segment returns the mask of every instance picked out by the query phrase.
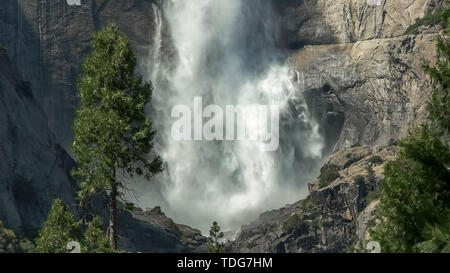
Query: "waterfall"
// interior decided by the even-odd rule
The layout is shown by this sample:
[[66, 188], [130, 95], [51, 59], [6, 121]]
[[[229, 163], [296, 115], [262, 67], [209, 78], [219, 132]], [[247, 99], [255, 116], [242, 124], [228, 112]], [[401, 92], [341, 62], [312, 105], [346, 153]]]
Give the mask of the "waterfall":
[[152, 4], [153, 15], [154, 21], [154, 26], [151, 32], [152, 38], [153, 38], [153, 42], [151, 47], [149, 47], [148, 68], [149, 69], [148, 74], [153, 82], [157, 82], [157, 74], [160, 68], [161, 59], [160, 61], [161, 54], [162, 40], [162, 18], [160, 10], [155, 4]]
[[[151, 66], [148, 77], [154, 81], [155, 87], [153, 106], [156, 110], [154, 118], [163, 142], [159, 151], [167, 165], [165, 175], [159, 178], [164, 186], [160, 188], [160, 198], [155, 198], [154, 188], [142, 183], [138, 186], [140, 194], [139, 205], [145, 207], [161, 205], [164, 211], [177, 222], [194, 226], [206, 233], [212, 221], [218, 221], [225, 230], [235, 229], [257, 218], [260, 213], [299, 200], [307, 195], [306, 183], [315, 176], [322, 156], [323, 141], [318, 131], [318, 127], [311, 118], [301, 91], [301, 81], [297, 73], [288, 63], [284, 52], [276, 48], [274, 37], [274, 21], [270, 1], [220, 0], [165, 0], [162, 11], [170, 30], [171, 39], [178, 55], [170, 65], [174, 69], [164, 69], [160, 61], [162, 20], [159, 11], [155, 11], [156, 30], [148, 61]], [[204, 104], [227, 105], [250, 105], [254, 104], [279, 105], [281, 113], [280, 126], [280, 148], [273, 152], [260, 151], [258, 143], [243, 141], [175, 141], [170, 134], [171, 117], [170, 112], [173, 106], [181, 104], [192, 106], [194, 97], [202, 96]], [[250, 124], [256, 118], [250, 115], [245, 117]]]

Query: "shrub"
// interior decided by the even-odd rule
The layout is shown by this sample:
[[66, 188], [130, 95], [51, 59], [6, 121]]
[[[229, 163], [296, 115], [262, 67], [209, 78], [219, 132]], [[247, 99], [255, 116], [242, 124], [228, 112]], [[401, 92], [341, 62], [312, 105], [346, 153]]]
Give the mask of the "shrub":
[[372, 156], [369, 160], [368, 158], [368, 162], [375, 166], [380, 165], [384, 163], [383, 159], [380, 156], [376, 155], [374, 156]]
[[134, 203], [130, 202], [126, 202], [125, 207], [126, 210], [131, 211], [135, 210], [135, 208]]
[[309, 228], [309, 226], [300, 216], [296, 215], [295, 215], [293, 216], [292, 216], [282, 224], [282, 229], [284, 232], [291, 233], [295, 231], [299, 232], [300, 233], [304, 233], [308, 232]]
[[47, 219], [42, 230], [39, 232], [39, 236], [36, 240], [36, 251], [39, 253], [67, 253], [67, 244], [72, 241], [81, 242], [82, 237], [82, 233], [80, 228], [80, 224], [75, 221], [74, 217], [62, 200], [56, 199], [53, 204]]
[[412, 25], [408, 27], [404, 34], [407, 35], [414, 34], [418, 34], [418, 31], [421, 26], [434, 26], [440, 24], [442, 20], [443, 11], [442, 10], [438, 10], [433, 12], [429, 12], [422, 18], [416, 19], [416, 22]]
[[101, 220], [97, 217], [96, 217], [89, 223], [85, 233], [82, 247], [83, 249], [83, 253], [106, 253], [111, 252], [110, 247], [109, 240], [105, 233], [102, 229], [102, 224]]
[[340, 178], [340, 175], [336, 166], [332, 166], [324, 165], [326, 166], [322, 167], [320, 176], [319, 177], [319, 187], [322, 188], [323, 188], [329, 185], [337, 179]]
[[361, 184], [365, 182], [365, 177], [361, 175], [359, 175], [354, 178], [354, 182], [357, 184]]
[[25, 253], [29, 253], [33, 251], [34, 247], [34, 246], [29, 240], [15, 234], [13, 230], [7, 229], [4, 225], [2, 221], [0, 221], [0, 253], [6, 252]]

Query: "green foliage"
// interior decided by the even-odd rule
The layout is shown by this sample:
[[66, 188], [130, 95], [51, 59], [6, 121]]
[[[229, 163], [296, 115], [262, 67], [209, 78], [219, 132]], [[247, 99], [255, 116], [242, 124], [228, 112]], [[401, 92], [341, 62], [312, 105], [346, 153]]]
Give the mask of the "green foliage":
[[447, 223], [440, 225], [441, 226], [436, 225], [434, 226], [428, 225], [425, 229], [423, 237], [426, 238], [426, 241], [419, 243], [415, 246], [415, 251], [422, 253], [450, 253], [450, 217], [447, 217]]
[[322, 188], [323, 188], [329, 185], [337, 179], [340, 178], [340, 175], [336, 166], [332, 166], [326, 165], [325, 166], [321, 168], [320, 172], [319, 181], [319, 187]]
[[427, 126], [424, 125], [410, 132], [409, 136], [400, 142], [400, 153], [398, 159], [387, 163], [385, 167], [385, 180], [382, 187], [380, 207], [377, 214], [377, 218], [380, 223], [372, 233], [373, 239], [380, 242], [383, 252], [412, 252], [417, 250], [414, 246], [429, 239], [423, 234], [427, 226], [442, 225], [443, 215], [447, 214], [450, 208], [450, 173], [446, 166], [450, 163], [450, 151], [449, 146], [433, 133]]
[[130, 202], [126, 202], [125, 205], [125, 209], [129, 211], [131, 211], [135, 210], [135, 208], [134, 203]]
[[304, 233], [308, 232], [309, 228], [309, 226], [301, 217], [297, 215], [293, 215], [282, 224], [282, 229], [284, 232], [291, 233], [295, 231], [295, 232]]
[[81, 242], [82, 237], [82, 233], [80, 228], [80, 224], [75, 221], [74, 217], [62, 200], [56, 199], [53, 204], [47, 219], [42, 230], [39, 232], [39, 236], [36, 240], [36, 247], [35, 251], [39, 253], [67, 253], [68, 251], [66, 248], [68, 243], [72, 241]]
[[226, 250], [225, 245], [221, 240], [223, 239], [224, 233], [222, 232], [220, 227], [217, 222], [213, 222], [213, 223], [210, 229], [209, 235], [210, 235], [207, 240], [207, 248], [210, 253], [226, 253]]
[[442, 23], [445, 35], [439, 38], [437, 42], [438, 58], [437, 63], [435, 67], [425, 66], [425, 72], [430, 75], [433, 80], [435, 80], [436, 86], [432, 99], [428, 106], [428, 109], [430, 113], [430, 118], [433, 122], [434, 126], [441, 130], [441, 133], [448, 136], [450, 133], [450, 96], [449, 92], [450, 88], [450, 38], [450, 10], [449, 5], [450, 1], [446, 1], [447, 7], [442, 13]]
[[368, 162], [375, 166], [380, 165], [384, 163], [383, 159], [380, 156], [376, 155], [368, 159]]
[[359, 175], [354, 178], [354, 182], [357, 184], [363, 184], [365, 181], [365, 177], [361, 175]]
[[116, 24], [111, 23], [95, 34], [91, 45], [92, 51], [83, 64], [83, 73], [78, 81], [78, 88], [80, 92], [80, 103], [74, 122], [74, 140], [72, 148], [77, 160], [77, 166], [71, 174], [80, 182], [79, 198], [83, 201], [92, 197], [99, 192], [123, 186], [116, 178], [116, 169], [133, 177], [135, 175], [143, 176], [148, 179], [162, 170], [162, 163], [159, 157], [149, 160], [146, 158], [153, 147], [153, 139], [156, 133], [152, 128], [152, 121], [145, 115], [145, 107], [151, 101], [152, 89], [151, 83], [143, 82], [142, 78], [134, 75], [136, 67], [136, 58], [132, 50], [128, 39], [124, 33], [120, 32]]
[[108, 238], [102, 228], [102, 224], [99, 218], [95, 217], [92, 221], [88, 223], [86, 230], [83, 235], [81, 222], [76, 222], [73, 215], [61, 199], [56, 199], [53, 204], [47, 219], [42, 230], [39, 232], [39, 236], [36, 240], [36, 247], [35, 252], [40, 253], [67, 253], [71, 251], [67, 249], [67, 244], [72, 241], [79, 242], [80, 244], [82, 253], [107, 253], [111, 252]]
[[13, 230], [7, 229], [4, 225], [2, 221], [0, 221], [0, 253], [29, 253], [33, 252], [34, 246], [29, 240], [16, 235]]
[[368, 165], [366, 169], [368, 174], [367, 175], [365, 179], [367, 183], [372, 185], [376, 183], [377, 182], [377, 178], [375, 172], [372, 167], [372, 166]]
[[102, 224], [101, 220], [96, 216], [88, 225], [84, 235], [84, 239], [82, 245], [82, 253], [107, 253], [111, 252], [109, 240], [105, 233], [102, 229]]
[[442, 21], [443, 10], [438, 10], [434, 11], [430, 11], [423, 17], [415, 20], [417, 21], [412, 25], [408, 27], [404, 34], [407, 35], [414, 34], [418, 34], [418, 31], [421, 26], [434, 26], [440, 24]]
[[254, 241], [249, 241], [247, 244], [247, 249], [251, 249], [255, 247], [256, 247], [256, 242]]

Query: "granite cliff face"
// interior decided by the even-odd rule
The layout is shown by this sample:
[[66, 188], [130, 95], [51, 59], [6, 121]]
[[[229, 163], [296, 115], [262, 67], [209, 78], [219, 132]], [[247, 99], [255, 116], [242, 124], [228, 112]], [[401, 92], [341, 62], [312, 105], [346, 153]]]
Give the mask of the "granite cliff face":
[[311, 46], [293, 53], [291, 59], [292, 65], [298, 72], [298, 80], [313, 114], [322, 125], [322, 130], [326, 138], [329, 152], [337, 151], [351, 146], [355, 144], [386, 144], [392, 139], [404, 137], [411, 126], [425, 119], [427, 111], [424, 103], [432, 94], [432, 83], [424, 73], [422, 67], [425, 62], [432, 63], [436, 55], [435, 46], [436, 34], [423, 34], [415, 36], [402, 36], [393, 38], [362, 41], [354, 43]]
[[390, 0], [337, 0], [333, 1], [321, 0], [276, 0], [273, 4], [278, 15], [279, 23], [278, 34], [280, 43], [285, 47], [295, 49], [307, 45], [353, 43], [357, 41], [390, 38], [402, 35], [408, 27], [414, 23], [416, 19], [423, 17], [429, 9], [435, 8], [441, 2], [437, 0], [406, 0], [402, 1]]
[[[328, 165], [336, 165], [341, 177], [328, 186], [320, 188], [317, 181], [310, 186], [311, 195], [308, 199], [262, 215], [259, 221], [245, 227], [232, 245], [233, 251], [258, 252], [345, 252], [356, 241], [366, 237], [376, 206], [376, 201], [368, 203], [367, 196], [377, 188], [382, 176], [382, 165], [373, 166], [377, 183], [354, 181], [357, 175], [367, 176], [366, 168], [372, 155], [378, 155], [385, 161], [395, 156], [396, 148], [383, 146], [348, 148], [355, 144], [375, 145], [387, 143], [405, 135], [408, 128], [426, 118], [425, 103], [432, 91], [430, 81], [422, 72], [423, 61], [433, 62], [436, 55], [434, 41], [439, 31], [439, 26], [422, 27], [417, 35], [403, 35], [409, 26], [439, 5], [440, 0], [272, 0], [278, 22], [277, 45], [287, 51], [292, 69], [297, 72], [298, 92], [304, 94], [310, 110], [319, 123], [326, 142], [325, 154], [337, 153], [331, 156]], [[59, 197], [75, 208], [76, 185], [68, 173], [74, 163], [68, 154], [72, 136], [72, 121], [77, 102], [76, 80], [81, 70], [82, 61], [89, 51], [89, 43], [93, 33], [108, 21], [113, 20], [127, 33], [137, 54], [144, 60], [150, 59], [154, 45], [160, 41], [166, 60], [173, 58], [174, 54], [167, 25], [159, 10], [164, 0], [81, 0], [81, 6], [68, 6], [65, 0], [2, 0], [0, 6], [0, 43], [6, 47], [10, 62], [5, 51], [0, 50], [0, 156], [5, 160], [0, 161], [0, 218], [8, 227], [32, 236], [44, 221], [53, 198]], [[162, 214], [137, 211], [123, 212], [124, 225], [122, 246], [129, 251], [159, 252], [204, 251], [204, 239], [199, 232], [184, 226], [173, 224]], [[145, 72], [149, 67], [145, 60], [140, 62], [139, 70]]]
[[320, 123], [326, 140], [326, 153], [338, 151], [356, 144], [381, 144], [404, 136], [410, 126], [425, 119], [426, 113], [423, 101], [430, 97], [432, 84], [428, 77], [424, 75], [422, 67], [424, 63], [432, 63], [436, 55], [435, 40], [440, 26], [424, 26], [419, 29], [419, 35], [402, 35], [419, 18], [436, 10], [440, 2], [427, 0], [392, 1], [388, 0], [376, 1], [355, 0], [325, 1], [292, 1], [277, 2], [280, 24], [279, 31], [280, 43], [288, 48], [292, 48], [290, 60], [293, 69], [297, 72], [300, 91], [304, 93], [313, 114]]
[[80, 5], [68, 5], [66, 0], [42, 0], [38, 1], [24, 0], [2, 0], [0, 7], [0, 43], [6, 47], [13, 63], [19, 73], [32, 84], [34, 96], [48, 117], [48, 123], [50, 128], [55, 134], [59, 143], [69, 152], [72, 138], [72, 127], [74, 114], [77, 104], [76, 80], [81, 71], [82, 62], [89, 51], [89, 44], [93, 33], [110, 20], [115, 21], [129, 36], [135, 51], [140, 56], [146, 57], [154, 38], [155, 20], [155, 9], [160, 1], [132, 0], [123, 1], [117, 0], [82, 0]]
[[[304, 94], [311, 112], [319, 123], [326, 142], [325, 153], [332, 154], [322, 170], [333, 168], [340, 174], [330, 185], [320, 185], [319, 180], [309, 184], [310, 196], [306, 199], [280, 209], [264, 213], [257, 221], [241, 229], [236, 240], [229, 244], [235, 252], [343, 252], [364, 250], [364, 243], [368, 238], [368, 231], [375, 223], [375, 214], [378, 203], [377, 191], [382, 181], [384, 164], [397, 156], [396, 146], [368, 146], [349, 148], [362, 144], [369, 145], [386, 144], [405, 136], [409, 128], [427, 119], [426, 102], [432, 94], [432, 82], [423, 72], [422, 64], [434, 62], [436, 57], [435, 40], [440, 31], [439, 25], [419, 26], [416, 35], [404, 35], [405, 31], [419, 18], [434, 12], [440, 5], [441, 1], [425, 0], [395, 1], [386, 0], [378, 1], [348, 0], [328, 1], [286, 0], [275, 3], [279, 21], [279, 44], [291, 50], [289, 61], [296, 74], [299, 91]], [[373, 175], [368, 174], [368, 169], [373, 169]]]
[[17, 232], [33, 237], [40, 228], [45, 220], [53, 199], [62, 198], [76, 213], [75, 206], [74, 192], [76, 188], [76, 184], [68, 173], [75, 163], [57, 142], [55, 137], [47, 125], [47, 118], [34, 97], [30, 84], [21, 77], [12, 66], [5, 50], [0, 50], [0, 156], [2, 160], [0, 160], [0, 221], [2, 221]]
[[[325, 168], [334, 167], [339, 174], [339, 178], [329, 181], [329, 185], [321, 185], [318, 179], [309, 185], [310, 196], [305, 200], [262, 214], [257, 221], [242, 227], [236, 239], [229, 244], [233, 252], [268, 253], [315, 253], [327, 252], [340, 253], [350, 251], [352, 246], [357, 243], [365, 240], [368, 229], [375, 223], [374, 214], [377, 202], [377, 191], [383, 177], [383, 166], [389, 160], [394, 159], [398, 151], [396, 146], [365, 146], [348, 149], [332, 155], [326, 164]], [[368, 173], [368, 169], [373, 170], [373, 174]]]

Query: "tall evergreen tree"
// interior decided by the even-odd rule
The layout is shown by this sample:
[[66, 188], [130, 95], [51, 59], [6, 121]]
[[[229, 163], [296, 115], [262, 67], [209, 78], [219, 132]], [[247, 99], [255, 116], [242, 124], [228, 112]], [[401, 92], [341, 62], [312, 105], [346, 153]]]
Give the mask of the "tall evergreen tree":
[[408, 137], [400, 142], [400, 153], [397, 159], [386, 164], [384, 172], [385, 178], [382, 185], [380, 205], [377, 216], [379, 222], [371, 237], [380, 243], [383, 252], [417, 252], [416, 245], [427, 240], [426, 229], [429, 225], [440, 225], [448, 222], [450, 214], [450, 173], [446, 166], [450, 161], [450, 150], [447, 144], [433, 134], [427, 126], [424, 125], [412, 131]]
[[443, 11], [442, 22], [444, 29], [444, 36], [438, 39], [437, 45], [438, 53], [438, 60], [435, 67], [426, 66], [425, 70], [435, 82], [436, 87], [431, 100], [428, 106], [431, 123], [412, 130], [407, 138], [399, 142], [400, 153], [397, 159], [386, 164], [384, 173], [385, 177], [382, 187], [380, 205], [377, 215], [378, 224], [372, 232], [372, 238], [380, 243], [383, 252], [450, 252], [450, 148], [449, 144], [450, 122], [450, 97], [449, 93], [450, 85], [450, 16], [449, 1], [445, 1], [448, 7]]
[[82, 234], [79, 223], [74, 220], [74, 217], [62, 200], [56, 199], [52, 206], [47, 219], [36, 241], [36, 246], [35, 251], [39, 253], [68, 253], [67, 244], [72, 241], [81, 242]]
[[438, 56], [436, 67], [425, 66], [425, 72], [430, 75], [433, 80], [435, 80], [436, 86], [432, 99], [428, 107], [430, 114], [430, 118], [438, 129], [440, 129], [442, 134], [446, 135], [450, 135], [450, 60], [450, 1], [446, 0], [445, 3], [446, 7], [442, 16], [442, 24], [444, 31], [444, 35], [438, 38], [437, 44]]
[[127, 186], [118, 177], [119, 173], [133, 177], [134, 175], [143, 176], [148, 179], [162, 170], [162, 162], [158, 156], [150, 159], [149, 154], [152, 150], [155, 132], [152, 128], [152, 121], [146, 116], [145, 109], [151, 99], [152, 91], [151, 83], [144, 82], [141, 77], [135, 76], [136, 59], [126, 35], [113, 23], [109, 23], [105, 27], [94, 35], [91, 45], [92, 51], [85, 61], [82, 74], [78, 82], [78, 87], [80, 94], [80, 103], [74, 122], [74, 140], [72, 148], [76, 157], [77, 165], [72, 174], [80, 183], [80, 189], [79, 196], [82, 203], [88, 200], [100, 192], [109, 192], [109, 237], [111, 249], [117, 250], [117, 199], [120, 193], [120, 189]]

